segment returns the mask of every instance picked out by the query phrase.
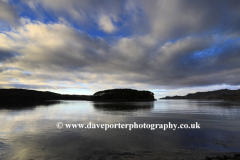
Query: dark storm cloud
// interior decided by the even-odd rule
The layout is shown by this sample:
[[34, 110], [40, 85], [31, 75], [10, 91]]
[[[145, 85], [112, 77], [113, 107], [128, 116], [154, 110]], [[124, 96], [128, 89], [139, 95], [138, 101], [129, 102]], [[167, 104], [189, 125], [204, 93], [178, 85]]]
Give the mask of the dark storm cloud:
[[234, 31], [239, 32], [239, 15], [240, 5], [239, 1], [232, 1], [228, 3], [230, 1], [212, 1], [204, 0], [200, 1], [196, 0], [178, 0], [173, 1], [154, 1], [154, 3], [149, 3], [145, 1], [142, 1], [143, 5], [142, 6], [146, 12], [152, 24], [152, 28], [151, 32], [152, 36], [165, 41], [182, 38], [188, 35], [194, 35], [211, 34], [211, 32], [225, 33]]
[[2, 50], [0, 48], [0, 62], [3, 62], [9, 60], [14, 57], [18, 55], [17, 53], [14, 53], [10, 51]]

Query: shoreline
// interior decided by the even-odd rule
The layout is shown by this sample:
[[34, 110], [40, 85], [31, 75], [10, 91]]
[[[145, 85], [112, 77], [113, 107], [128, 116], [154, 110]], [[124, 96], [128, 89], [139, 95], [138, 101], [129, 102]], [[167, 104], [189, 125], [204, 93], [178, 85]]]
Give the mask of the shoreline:
[[88, 154], [78, 158], [76, 159], [85, 159], [98, 160], [100, 159], [109, 160], [113, 159], [132, 160], [170, 160], [168, 159], [175, 160], [181, 159], [186, 160], [215, 160], [236, 159], [240, 159], [240, 153], [238, 152], [218, 152], [198, 151], [187, 151], [183, 150], [183, 151], [170, 152], [166, 152], [150, 151], [145, 150], [143, 151], [138, 151], [134, 152], [126, 151], [118, 152], [120, 151], [96, 151], [92, 154]]

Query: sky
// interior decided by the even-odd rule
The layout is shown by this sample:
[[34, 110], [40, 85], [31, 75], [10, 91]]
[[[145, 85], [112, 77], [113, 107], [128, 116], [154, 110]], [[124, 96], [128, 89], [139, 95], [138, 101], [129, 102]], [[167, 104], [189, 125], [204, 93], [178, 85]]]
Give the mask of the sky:
[[208, 91], [222, 89], [240, 89], [240, 0], [234, 0], [155, 0], [48, 0], [0, 0], [0, 88], [19, 88], [49, 91], [66, 94], [90, 95], [101, 90], [117, 88], [131, 88], [141, 90], [149, 90], [155, 93], [155, 99], [166, 96], [181, 95], [202, 91]]

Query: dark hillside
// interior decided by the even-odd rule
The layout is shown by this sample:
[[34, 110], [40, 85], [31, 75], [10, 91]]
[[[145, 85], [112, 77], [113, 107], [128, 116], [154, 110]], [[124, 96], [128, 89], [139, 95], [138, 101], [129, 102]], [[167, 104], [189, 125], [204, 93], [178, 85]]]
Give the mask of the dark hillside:
[[223, 89], [221, 90], [212, 91], [204, 92], [200, 92], [188, 94], [185, 96], [174, 96], [172, 97], [168, 96], [160, 99], [203, 99], [220, 100], [240, 100], [240, 89], [238, 90], [233, 90]]
[[18, 106], [25, 105], [41, 104], [45, 104], [47, 100], [90, 100], [92, 96], [78, 95], [63, 95], [47, 91], [46, 92], [40, 91], [31, 90], [21, 89], [0, 89], [0, 108], [7, 105], [7, 106], [11, 106], [18, 105]]
[[126, 101], [154, 101], [154, 94], [152, 92], [148, 91], [140, 91], [132, 89], [109, 89], [111, 90], [106, 90], [97, 92], [94, 94], [93, 99], [95, 101], [117, 101], [121, 102]]

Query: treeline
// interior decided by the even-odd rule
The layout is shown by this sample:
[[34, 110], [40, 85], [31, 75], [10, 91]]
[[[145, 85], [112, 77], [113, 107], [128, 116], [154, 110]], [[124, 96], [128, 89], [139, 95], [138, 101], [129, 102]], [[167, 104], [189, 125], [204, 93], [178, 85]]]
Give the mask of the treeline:
[[47, 91], [46, 92], [40, 91], [31, 90], [21, 89], [0, 89], [0, 105], [6, 103], [21, 103], [40, 102], [48, 100], [90, 100], [92, 96], [80, 95], [64, 95]]
[[[98, 92], [91, 96], [87, 95], [65, 95], [51, 92], [47, 91], [46, 92], [42, 91], [29, 90], [23, 89], [0, 89], [0, 108], [9, 108], [25, 106], [30, 107], [30, 106], [41, 105], [49, 105], [47, 104], [58, 103], [52, 101], [65, 100], [77, 100], [98, 101], [117, 101], [121, 102], [132, 101], [154, 101], [154, 95], [152, 92], [148, 91], [141, 91], [130, 89], [118, 89], [106, 90]], [[48, 101], [51, 100], [51, 102]]]
[[96, 101], [121, 101], [119, 102], [126, 101], [154, 101], [154, 93], [153, 93], [149, 91], [140, 91], [132, 89], [110, 89], [108, 90], [100, 91], [95, 93], [93, 97], [93, 100]]

